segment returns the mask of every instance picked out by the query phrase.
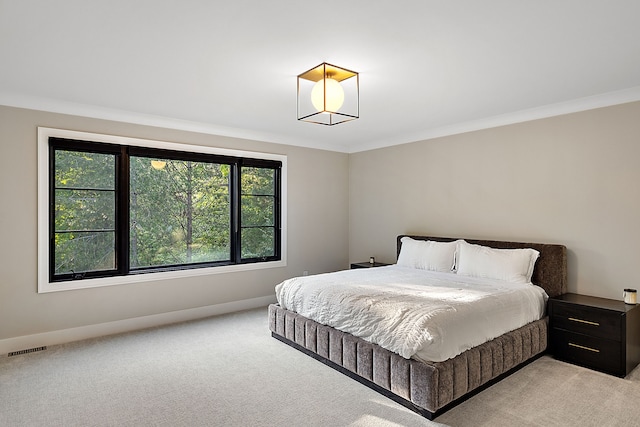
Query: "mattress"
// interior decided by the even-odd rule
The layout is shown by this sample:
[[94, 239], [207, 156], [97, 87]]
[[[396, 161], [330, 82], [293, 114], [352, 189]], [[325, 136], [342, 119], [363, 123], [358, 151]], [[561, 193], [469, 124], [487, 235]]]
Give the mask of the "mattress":
[[357, 269], [289, 279], [276, 286], [276, 297], [281, 307], [328, 326], [378, 345], [407, 359], [438, 362], [450, 359], [469, 349], [542, 318], [545, 313], [547, 295], [543, 289], [531, 284], [518, 284], [482, 278], [472, 278], [450, 273], [435, 272], [394, 265], [372, 269]]

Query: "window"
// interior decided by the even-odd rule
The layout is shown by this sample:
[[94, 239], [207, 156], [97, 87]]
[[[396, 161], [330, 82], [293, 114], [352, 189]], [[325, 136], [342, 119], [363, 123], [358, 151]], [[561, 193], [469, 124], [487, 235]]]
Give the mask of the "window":
[[241, 171], [241, 199], [240, 208], [242, 213], [241, 218], [241, 233], [240, 238], [242, 249], [240, 253], [241, 259], [269, 258], [277, 255], [277, 246], [273, 243], [277, 241], [277, 235], [278, 189], [277, 169], [264, 166], [242, 166]]
[[130, 156], [129, 223], [129, 258], [131, 270], [178, 265], [189, 265], [202, 263], [231, 262], [231, 178], [232, 164], [164, 158], [160, 160], [138, 156]]
[[[229, 271], [229, 267], [283, 265], [283, 173], [286, 157], [120, 138], [40, 128], [40, 156], [46, 157], [47, 172], [41, 171], [41, 191], [46, 181], [47, 209], [40, 208], [40, 216], [46, 209], [47, 248], [39, 248], [48, 261], [46, 276], [40, 271], [39, 290], [47, 291], [120, 283], [122, 278], [149, 277], [157, 274], [183, 272], [198, 269]], [[46, 155], [42, 155], [46, 143]]]
[[97, 271], [116, 271], [115, 249], [116, 245], [116, 198], [117, 194], [116, 181], [116, 155], [99, 152], [70, 151], [62, 149], [52, 149], [53, 155], [52, 174], [54, 178], [51, 183], [50, 197], [52, 201], [50, 210], [51, 222], [51, 260], [52, 278], [82, 278], [85, 273]]

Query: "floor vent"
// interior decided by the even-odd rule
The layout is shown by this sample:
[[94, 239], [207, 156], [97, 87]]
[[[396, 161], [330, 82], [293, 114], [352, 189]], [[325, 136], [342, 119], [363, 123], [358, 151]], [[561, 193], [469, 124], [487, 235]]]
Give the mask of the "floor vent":
[[8, 357], [9, 357], [37, 352], [41, 351], [46, 350], [47, 346], [41, 346], [43, 347], [39, 347], [28, 349], [22, 350], [8, 353]]

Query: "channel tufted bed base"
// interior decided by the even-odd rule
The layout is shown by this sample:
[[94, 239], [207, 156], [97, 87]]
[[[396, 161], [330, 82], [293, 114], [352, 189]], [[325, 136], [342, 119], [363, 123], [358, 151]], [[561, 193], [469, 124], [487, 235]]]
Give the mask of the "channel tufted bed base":
[[471, 349], [448, 361], [427, 363], [405, 358], [354, 336], [316, 322], [272, 304], [269, 308], [269, 327], [274, 337], [313, 357], [428, 418], [432, 419], [453, 402], [484, 385], [488, 385], [524, 362], [542, 354], [547, 349], [547, 317]]
[[[377, 345], [312, 320], [274, 304], [268, 308], [269, 327], [273, 337], [295, 348], [420, 414], [431, 419], [542, 355], [547, 350], [548, 316], [500, 336], [443, 362], [425, 362], [404, 358]], [[496, 248], [533, 248], [541, 252], [532, 277], [533, 283], [543, 288], [550, 297], [566, 293], [567, 281], [566, 248], [560, 245], [465, 239], [469, 242]], [[445, 241], [451, 241], [457, 238], [410, 236], [414, 239]], [[399, 254], [402, 235], [397, 238]]]

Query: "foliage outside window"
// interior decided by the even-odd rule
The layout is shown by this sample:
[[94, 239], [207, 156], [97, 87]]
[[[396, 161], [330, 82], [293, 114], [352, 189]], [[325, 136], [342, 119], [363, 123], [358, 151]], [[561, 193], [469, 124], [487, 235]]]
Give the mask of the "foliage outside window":
[[77, 152], [56, 150], [55, 155], [54, 185], [53, 190], [55, 230], [51, 244], [55, 249], [53, 259], [55, 274], [66, 270], [71, 273], [98, 270], [115, 270], [114, 252], [116, 237], [116, 191], [115, 156], [111, 154]]
[[281, 260], [281, 161], [169, 150], [50, 137], [49, 145], [49, 280], [53, 282], [261, 262]]
[[[230, 232], [231, 207], [230, 202], [230, 173], [231, 165], [225, 164], [165, 159], [161, 160], [132, 156], [130, 160], [130, 189], [129, 193], [130, 215], [129, 256], [131, 269], [225, 261], [231, 261], [230, 246], [231, 237]], [[162, 167], [155, 168], [151, 162], [161, 162]]]
[[241, 167], [241, 210], [242, 214], [241, 223], [241, 241], [246, 243], [242, 244], [241, 258], [256, 258], [271, 257], [275, 255], [276, 248], [271, 242], [275, 241], [277, 204], [276, 187], [276, 169], [252, 167]]

